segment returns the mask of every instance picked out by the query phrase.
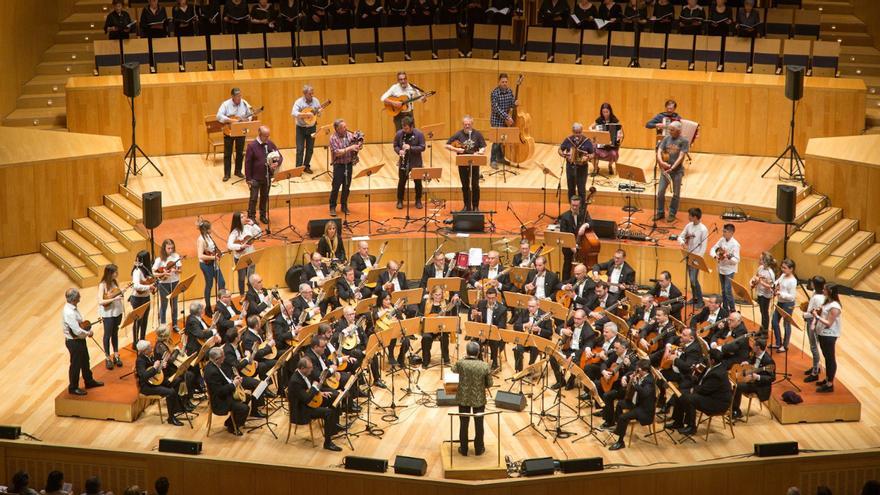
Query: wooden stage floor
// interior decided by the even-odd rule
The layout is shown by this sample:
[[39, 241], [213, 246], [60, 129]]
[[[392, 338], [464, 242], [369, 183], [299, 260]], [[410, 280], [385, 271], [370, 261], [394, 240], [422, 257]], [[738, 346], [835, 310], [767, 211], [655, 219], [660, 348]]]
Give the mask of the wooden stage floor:
[[[160, 424], [155, 406], [150, 406], [135, 423], [55, 417], [52, 398], [67, 385], [67, 356], [58, 326], [64, 290], [72, 284], [65, 275], [40, 254], [0, 259], [0, 274], [5, 282], [0, 289], [0, 309], [6, 320], [0, 331], [3, 344], [0, 365], [4, 378], [0, 384], [0, 393], [5, 399], [0, 406], [0, 423], [22, 425], [22, 430], [51, 443], [148, 452], [156, 447], [159, 438], [176, 438], [203, 441], [205, 456], [286, 465], [337, 466], [350, 449], [338, 454], [311, 447], [306, 430], [301, 428], [289, 445], [283, 444], [287, 419], [281, 414], [274, 416], [281, 439], [276, 441], [266, 429], [238, 438], [224, 433], [205, 438], [205, 407], [200, 407], [194, 430]], [[659, 447], [638, 440], [623, 450], [611, 453], [592, 438], [572, 443], [583, 436], [585, 426], [572, 424], [566, 427], [579, 435], [555, 444], [531, 432], [511, 436], [529, 421], [526, 413], [504, 412], [500, 432], [505, 451], [514, 459], [548, 456], [567, 458], [602, 456], [605, 462], [639, 466], [660, 462], [687, 464], [752, 452], [752, 443], [797, 440], [802, 449], [833, 450], [861, 449], [880, 445], [880, 387], [874, 365], [880, 345], [880, 335], [868, 324], [880, 310], [878, 301], [844, 297], [845, 327], [838, 348], [840, 363], [839, 378], [863, 404], [860, 422], [780, 425], [766, 410], [753, 409], [749, 424], [737, 424], [735, 440], [715, 426], [709, 441], [675, 445], [662, 436]], [[379, 421], [385, 430], [384, 439], [361, 436], [353, 441], [355, 455], [390, 458], [397, 454], [426, 458], [429, 478], [443, 476], [438, 446], [448, 436], [448, 409], [413, 405], [412, 398], [400, 402], [408, 406], [399, 411], [400, 420], [391, 426]], [[87, 319], [96, 317], [96, 288], [82, 290], [81, 310]], [[419, 384], [424, 391], [437, 389], [439, 369], [432, 369], [422, 374]], [[100, 351], [89, 342], [93, 366], [101, 361]], [[124, 350], [123, 357], [126, 367], [133, 365], [133, 354]], [[389, 404], [388, 392], [378, 391], [377, 402]], [[487, 434], [493, 443], [499, 435], [491, 425]], [[791, 341], [800, 345], [803, 335], [796, 330]], [[122, 345], [130, 344], [130, 337], [123, 332]], [[510, 376], [511, 360], [501, 376]], [[790, 371], [802, 374], [799, 368]], [[567, 401], [573, 392], [566, 392]]]

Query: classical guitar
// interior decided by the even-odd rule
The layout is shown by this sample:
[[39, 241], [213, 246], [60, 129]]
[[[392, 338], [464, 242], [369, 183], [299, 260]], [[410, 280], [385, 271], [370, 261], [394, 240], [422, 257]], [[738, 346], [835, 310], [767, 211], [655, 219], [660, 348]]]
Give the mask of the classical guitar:
[[384, 104], [384, 111], [391, 116], [396, 116], [402, 112], [412, 102], [420, 100], [425, 100], [429, 97], [434, 95], [437, 91], [430, 91], [417, 95], [418, 96], [410, 97], [405, 95], [388, 97], [388, 99], [400, 103], [400, 106], [396, 107], [392, 104], [386, 101]]

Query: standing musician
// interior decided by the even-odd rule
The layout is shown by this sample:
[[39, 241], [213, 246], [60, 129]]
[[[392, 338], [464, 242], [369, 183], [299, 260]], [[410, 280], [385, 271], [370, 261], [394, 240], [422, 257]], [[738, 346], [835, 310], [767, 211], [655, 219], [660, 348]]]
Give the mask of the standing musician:
[[523, 288], [525, 292], [534, 296], [538, 299], [548, 299], [553, 296], [560, 285], [556, 274], [546, 270], [546, 257], [540, 256], [534, 260], [534, 268], [528, 274]]
[[761, 402], [769, 400], [775, 375], [775, 363], [767, 349], [767, 341], [761, 338], [754, 340], [753, 349], [749, 360], [739, 363], [744, 366], [752, 366], [754, 371], [746, 375], [745, 381], [738, 383], [734, 394], [732, 415], [734, 419], [744, 417], [740, 407], [743, 394], [755, 394]]
[[683, 435], [692, 435], [696, 433], [696, 411], [698, 410], [706, 414], [719, 414], [728, 408], [732, 398], [732, 392], [727, 372], [722, 362], [721, 351], [713, 348], [709, 353], [709, 367], [696, 382], [693, 392], [682, 391], [682, 395], [673, 407], [672, 422], [666, 425], [666, 429], [676, 430]]
[[512, 265], [518, 267], [531, 267], [534, 263], [533, 255], [531, 251], [529, 240], [523, 237], [520, 242], [519, 251], [513, 255]]
[[[678, 236], [678, 241], [682, 249], [685, 249], [688, 253], [701, 256], [705, 255], [709, 235], [707, 227], [701, 221], [702, 213], [701, 209], [696, 207], [688, 209], [688, 216], [689, 222]], [[687, 270], [692, 292], [692, 301], [696, 309], [700, 309], [703, 304], [703, 296], [701, 286], [699, 280], [699, 268], [689, 266]]]
[[665, 201], [665, 193], [671, 182], [673, 190], [673, 195], [669, 205], [669, 214], [665, 221], [671, 223], [675, 222], [680, 200], [681, 186], [684, 174], [683, 161], [689, 150], [689, 141], [681, 135], [682, 124], [676, 121], [668, 125], [669, 134], [660, 142], [656, 152], [656, 157], [661, 173], [657, 194], [657, 210], [654, 220], [660, 220], [664, 219]]
[[447, 261], [445, 254], [441, 252], [437, 252], [433, 256], [430, 264], [429, 264], [424, 267], [422, 276], [419, 282], [419, 287], [423, 288], [427, 288], [427, 281], [432, 278], [444, 278], [448, 272], [452, 263]]
[[[273, 337], [264, 338], [261, 334], [260, 319], [258, 316], [249, 316], [247, 319], [247, 328], [241, 334], [240, 340], [242, 349], [252, 350], [255, 345], [259, 348], [252, 354], [257, 363], [257, 374], [261, 379], [265, 379], [268, 373], [276, 364], [277, 360], [265, 357], [271, 353], [276, 343]], [[272, 393], [267, 390], [267, 394]], [[261, 348], [258, 347], [266, 344]]]
[[[584, 241], [582, 238], [591, 225], [592, 220], [587, 208], [586, 204], [582, 202], [583, 196], [575, 195], [569, 195], [570, 206], [570, 210], [559, 216], [558, 221], [560, 231], [574, 234], [577, 239]], [[567, 280], [570, 276], [574, 256], [578, 249], [577, 245], [573, 248], [569, 249], [567, 248], [563, 249], [563, 257], [562, 278]]]
[[[585, 348], [584, 351], [587, 355], [588, 360], [584, 368], [585, 374], [594, 381], [598, 380], [601, 375], [602, 365], [613, 353], [615, 342], [621, 340], [616, 322], [608, 321], [603, 325], [602, 332], [601, 348], [598, 352], [594, 353], [592, 348]], [[589, 395], [587, 394], [581, 397], [589, 401]]]
[[[459, 155], [464, 154], [473, 154], [482, 155], [486, 147], [486, 142], [482, 134], [473, 128], [473, 118], [469, 115], [462, 117], [462, 129], [458, 131], [449, 138], [445, 146], [447, 150], [452, 151]], [[480, 171], [478, 166], [459, 166], [458, 169], [464, 201], [464, 211], [479, 211], [480, 190], [479, 181]]]
[[108, 13], [105, 19], [105, 23], [103, 28], [104, 32], [108, 35], [108, 39], [129, 39], [131, 30], [134, 25], [129, 13], [124, 8], [124, 4], [123, 0], [112, 0], [113, 10]]
[[[485, 290], [491, 287], [504, 291], [510, 290], [509, 275], [503, 274], [504, 268], [500, 261], [500, 254], [497, 250], [492, 250], [487, 253], [487, 262], [481, 265], [473, 274], [470, 283], [471, 286]], [[484, 285], [483, 281], [487, 281]]]
[[602, 103], [600, 109], [600, 113], [594, 123], [590, 125], [589, 130], [594, 131], [608, 131], [610, 135], [610, 144], [597, 144], [593, 162], [593, 175], [600, 173], [598, 164], [599, 160], [605, 160], [609, 162], [609, 174], [614, 175], [614, 164], [619, 160], [619, 149], [624, 137], [622, 126], [617, 118], [614, 114], [610, 103]]
[[[499, 290], [493, 287], [489, 287], [485, 292], [485, 298], [471, 307], [470, 320], [495, 326], [500, 329], [506, 328], [508, 319], [507, 314], [508, 309], [499, 299]], [[481, 349], [484, 344], [488, 345], [490, 352], [491, 364], [492, 370], [499, 369], [498, 353], [504, 351], [504, 341], [489, 341], [481, 342]]]
[[[659, 304], [666, 301], [678, 299], [682, 297], [682, 293], [679, 288], [674, 285], [671, 280], [671, 273], [665, 270], [660, 273], [660, 278], [656, 282], [653, 288], [649, 292], [653, 297], [655, 302]], [[678, 301], [669, 306], [669, 315], [681, 321], [682, 310], [684, 306], [684, 302]]]
[[199, 236], [197, 239], [197, 250], [200, 268], [204, 278], [204, 294], [205, 308], [207, 313], [213, 313], [211, 303], [211, 293], [215, 288], [215, 281], [217, 290], [225, 289], [225, 282], [222, 271], [219, 265], [219, 261], [222, 254], [211, 235], [212, 231], [211, 223], [205, 220], [201, 220], [198, 224]]
[[118, 332], [122, 319], [122, 314], [124, 309], [123, 292], [118, 282], [118, 268], [114, 263], [105, 266], [97, 292], [98, 314], [102, 321], [104, 332], [103, 340], [104, 352], [107, 357], [105, 363], [106, 368], [122, 367], [123, 363], [119, 354]]
[[241, 387], [243, 381], [241, 376], [234, 375], [231, 368], [226, 367], [224, 363], [224, 350], [219, 347], [213, 347], [208, 353], [210, 362], [204, 368], [205, 381], [210, 399], [210, 408], [212, 413], [219, 416], [231, 415], [225, 423], [228, 432], [240, 437], [242, 433], [238, 428], [243, 426], [248, 416], [249, 407], [247, 403], [234, 398], [235, 391]]
[[358, 284], [355, 277], [355, 271], [353, 267], [349, 265], [344, 267], [342, 271], [342, 276], [336, 281], [336, 295], [340, 303], [353, 307], [359, 301], [364, 297], [363, 291], [358, 288]]
[[330, 275], [329, 271], [325, 269], [322, 262], [323, 258], [322, 254], [316, 250], [310, 255], [310, 263], [303, 267], [301, 278], [302, 283], [308, 284], [313, 287], [317, 287], [322, 282]]
[[[817, 275], [810, 279], [810, 283], [813, 293], [808, 302], [806, 311], [801, 312], [804, 319], [805, 331], [808, 337], [812, 359], [812, 364], [810, 368], [805, 371], [805, 383], [818, 381], [818, 377], [820, 370], [820, 351], [818, 343], [817, 327], [813, 319], [813, 310], [820, 310], [825, 303], [824, 288], [826, 284], [826, 278]], [[762, 327], [762, 335], [765, 331]], [[106, 318], [104, 321], [106, 329]]]
[[571, 296], [571, 307], [575, 309], [592, 309], [587, 307], [588, 301], [591, 299], [595, 292], [596, 283], [592, 279], [587, 276], [587, 269], [585, 265], [581, 263], [577, 263], [572, 270], [573, 276], [565, 284], [561, 286], [560, 290], [569, 292]]
[[[326, 302], [324, 301], [319, 305], [314, 296], [314, 292], [311, 285], [302, 282], [299, 287], [299, 294], [291, 300], [293, 307], [293, 317], [294, 321], [305, 323], [314, 318], [322, 315], [323, 311], [322, 306], [326, 307]], [[307, 315], [303, 315], [303, 312], [307, 312]]]
[[661, 137], [665, 137], [668, 133], [669, 125], [673, 122], [680, 122], [682, 118], [679, 114], [676, 113], [677, 104], [675, 100], [669, 99], [664, 103], [665, 111], [657, 114], [646, 123], [645, 127], [651, 129], [656, 129], [659, 141]]
[[[493, 382], [491, 371], [488, 364], [479, 359], [480, 348], [478, 343], [472, 341], [466, 345], [466, 357], [453, 365], [452, 371], [459, 374], [459, 387], [456, 395], [460, 413], [471, 413], [478, 414], [485, 411], [486, 399], [486, 390], [492, 386]], [[475, 436], [474, 443], [475, 453], [478, 457], [485, 452], [484, 441], [484, 418], [477, 415], [474, 419], [475, 427]], [[461, 445], [458, 450], [460, 454], [466, 456], [468, 452], [469, 434], [469, 416], [460, 416], [460, 423], [459, 436]]]
[[626, 399], [618, 402], [616, 413], [616, 427], [614, 432], [618, 437], [617, 441], [608, 448], [613, 451], [625, 448], [624, 438], [630, 421], [635, 420], [642, 425], [650, 425], [654, 419], [654, 409], [656, 400], [654, 379], [650, 370], [650, 361], [641, 358], [637, 363], [634, 373], [621, 379], [621, 384], [625, 392]]
[[414, 99], [406, 104], [406, 108], [402, 109], [393, 119], [396, 131], [402, 130], [403, 119], [408, 117], [414, 126], [415, 122], [413, 111], [413, 103], [419, 99], [424, 101], [426, 97], [424, 93], [408, 82], [407, 73], [403, 71], [397, 72], [397, 83], [393, 84], [379, 99], [383, 104], [390, 105], [396, 109], [401, 108], [404, 104], [394, 99], [401, 96]]
[[[290, 422], [296, 424], [307, 424], [314, 418], [323, 418], [324, 441], [323, 448], [335, 452], [339, 452], [343, 449], [332, 442], [332, 438], [341, 429], [339, 423], [339, 411], [331, 406], [333, 399], [333, 393], [329, 391], [322, 391], [320, 382], [316, 382], [309, 378], [313, 375], [314, 365], [308, 357], [301, 357], [298, 362], [296, 371], [292, 374], [287, 386], [287, 393], [290, 404], [291, 417]], [[311, 407], [309, 404], [316, 395], [322, 395], [321, 404], [317, 407]]]
[[[163, 324], [167, 323], [166, 314], [169, 304], [168, 296], [178, 285], [182, 268], [182, 258], [176, 251], [176, 244], [172, 239], [167, 239], [162, 242], [159, 252], [159, 256], [153, 261], [152, 271], [160, 276], [158, 287], [158, 291], [160, 298], [159, 324]], [[178, 316], [178, 296], [170, 301], [172, 328], [177, 328]]]
[[710, 255], [717, 260], [719, 277], [722, 293], [722, 302], [725, 309], [729, 312], [736, 310], [732, 285], [732, 281], [735, 276], [740, 258], [740, 244], [733, 236], [735, 231], [735, 227], [731, 222], [723, 225], [722, 236], [710, 250]]
[[706, 306], [698, 313], [694, 313], [691, 318], [689, 323], [689, 327], [694, 330], [700, 325], [711, 326], [727, 318], [730, 313], [723, 307], [721, 296], [713, 294], [706, 298]]
[[572, 126], [572, 135], [565, 138], [558, 148], [558, 154], [565, 159], [568, 197], [570, 201], [576, 194], [582, 198], [586, 197], [586, 183], [589, 163], [594, 159], [594, 148], [592, 143], [583, 133], [583, 125], [576, 121]]
[[608, 276], [609, 292], [615, 296], [622, 297], [625, 290], [634, 288], [636, 279], [636, 272], [626, 260], [626, 252], [622, 249], [617, 249], [611, 259], [603, 263], [597, 263], [592, 267], [593, 277], [595, 280], [603, 270]]
[[[762, 333], [766, 334], [770, 327], [770, 302], [774, 295], [774, 290], [775, 272], [777, 274], [776, 261], [772, 254], [768, 250], [761, 253], [759, 261], [759, 265], [754, 275], [750, 281], [750, 285], [755, 289], [756, 297], [761, 314], [761, 329]], [[814, 284], [814, 290], [817, 290]]]
[[[421, 131], [415, 128], [412, 119], [408, 117], [401, 120], [401, 128], [395, 135], [393, 142], [393, 149], [399, 157], [398, 168], [397, 200], [396, 209], [403, 209], [404, 190], [412, 168], [423, 168], [422, 154], [426, 148], [425, 136]], [[421, 180], [414, 180], [416, 197], [415, 208], [419, 209], [423, 208], [422, 199], [423, 186]]]
[[[394, 306], [391, 302], [391, 294], [387, 292], [380, 292], [377, 298], [375, 307], [371, 310], [371, 316], [370, 320], [373, 333], [380, 331], [381, 329], [377, 327], [377, 323], [385, 317], [390, 318], [393, 322], [406, 317], [405, 312], [396, 310]], [[410, 341], [407, 337], [402, 339], [400, 349], [395, 358], [395, 349], [397, 345], [398, 339], [396, 338], [389, 341], [387, 348], [389, 366], [393, 368], [405, 363], [405, 357], [410, 347]], [[399, 333], [399, 328], [394, 325], [387, 331], [395, 333]]]
[[[491, 109], [490, 122], [490, 126], [494, 128], [503, 127], [513, 127], [515, 123], [512, 118], [512, 111], [518, 103], [513, 92], [510, 88], [508, 74], [500, 73], [498, 79], [498, 85], [492, 91], [490, 95], [490, 105]], [[510, 165], [509, 161], [505, 159], [504, 153], [503, 143], [493, 143], [491, 150], [490, 164], [492, 168], [498, 168], [499, 164]]]
[[[527, 311], [520, 311], [513, 325], [514, 330], [522, 332], [534, 334], [545, 339], [550, 339], [553, 333], [552, 324], [552, 318], [546, 318], [542, 321], [538, 321], [545, 312], [539, 309], [538, 298], [532, 297], [528, 300]], [[524, 345], [518, 345], [514, 348], [515, 364], [515, 370], [518, 372], [523, 369], [523, 355], [526, 349]], [[536, 346], [529, 346], [529, 365], [533, 364], [536, 360], [539, 352]]]
[[[355, 270], [356, 278], [360, 284], [368, 275], [367, 270], [374, 268], [377, 258], [369, 253], [369, 242], [361, 240], [357, 244], [357, 251], [349, 261], [351, 265]], [[371, 295], [371, 290], [364, 286], [363, 291], [364, 296], [367, 297]]]
[[217, 35], [221, 33], [222, 21], [220, 17], [222, 1], [218, 0], [203, 1], [198, 10], [200, 19], [199, 33], [206, 35]]
[[[559, 334], [562, 338], [563, 342], [560, 347], [560, 352], [567, 358], [571, 358], [573, 363], [578, 363], [584, 350], [592, 347], [597, 335], [590, 326], [587, 320], [586, 312], [582, 309], [578, 309], [573, 312], [571, 319], [567, 321], [563, 327], [559, 329]], [[550, 365], [554, 373], [556, 380], [556, 384], [551, 388], [556, 389], [562, 387], [564, 379], [564, 374], [556, 360], [551, 360]], [[575, 386], [574, 376], [570, 375], [567, 382], [564, 383], [566, 390], [572, 390]]]
[[273, 296], [278, 294], [274, 289], [272, 294], [264, 287], [262, 278], [259, 274], [255, 273], [249, 276], [249, 287], [245, 297], [247, 304], [246, 316], [260, 316], [273, 307], [274, 303], [278, 302]]
[[[422, 316], [427, 317], [432, 315], [445, 316], [457, 316], [457, 310], [459, 301], [459, 296], [455, 293], [447, 303], [444, 296], [444, 290], [442, 286], [436, 286], [431, 292], [428, 299], [423, 301], [420, 310]], [[421, 342], [422, 366], [426, 370], [430, 363], [432, 346], [434, 341], [437, 337], [436, 333], [423, 332]], [[450, 338], [448, 333], [441, 333], [439, 337], [441, 350], [441, 358], [444, 365], [450, 365], [449, 350], [449, 344]]]
[[324, 232], [318, 242], [316, 250], [323, 258], [327, 258], [331, 260], [345, 261], [347, 259], [346, 254], [345, 247], [342, 236], [335, 221], [327, 221], [324, 226]]
[[[302, 89], [303, 96], [299, 98], [294, 102], [291, 113], [296, 122], [296, 133], [295, 137], [296, 151], [296, 167], [304, 167], [304, 173], [313, 174], [310, 163], [313, 154], [317, 122], [310, 124], [303, 119], [307, 116], [320, 116], [322, 108], [320, 101], [314, 95], [314, 89], [311, 85], [305, 84]], [[312, 109], [307, 113], [305, 109]]]
[[[618, 410], [615, 406], [616, 401], [624, 398], [625, 391], [620, 380], [634, 370], [636, 363], [636, 355], [632, 352], [628, 340], [618, 339], [612, 346], [612, 351], [607, 358], [601, 365], [600, 378], [595, 380], [598, 391], [605, 405], [602, 409], [603, 422], [599, 427], [603, 429], [612, 429], [615, 425], [615, 414]], [[602, 380], [612, 381], [611, 388], [606, 391], [601, 384]]]
[[135, 369], [137, 377], [138, 391], [143, 395], [164, 397], [168, 414], [167, 423], [176, 426], [184, 426], [176, 417], [177, 413], [183, 411], [177, 392], [173, 389], [162, 384], [158, 385], [152, 385], [149, 380], [162, 371], [167, 362], [162, 356], [151, 356], [152, 348], [151, 343], [145, 340], [141, 340], [136, 343], [137, 357]]
[[[129, 300], [133, 310], [145, 304], [149, 304], [151, 300], [151, 295], [156, 289], [155, 283], [148, 280], [154, 277], [151, 268], [150, 254], [145, 250], [141, 250], [136, 256], [132, 272], [132, 293]], [[145, 340], [146, 336], [149, 319], [149, 305], [143, 315], [133, 323], [132, 328], [133, 336], [132, 347], [134, 349], [138, 340]]]
[[[225, 343], [222, 347], [224, 358], [222, 366], [224, 371], [231, 375], [233, 374], [235, 369], [239, 374], [248, 365], [257, 358], [251, 349], [246, 349], [243, 355], [240, 349], [241, 339], [237, 329], [228, 327], [222, 335]], [[250, 397], [250, 416], [260, 418], [264, 418], [266, 414], [258, 409], [262, 407], [265, 396], [255, 399], [252, 394]], [[241, 384], [243, 388], [252, 392], [256, 389], [260, 381], [253, 377], [243, 376]], [[230, 322], [223, 322], [227, 324]]]
[[[780, 264], [780, 269], [781, 273], [775, 282], [776, 294], [776, 304], [783, 310], [791, 315], [795, 306], [796, 296], [797, 278], [795, 274], [795, 262], [790, 259], [784, 259]], [[784, 320], [784, 337], [780, 331], [780, 321], [782, 318], [778, 311], [773, 311], [772, 326], [774, 333], [774, 340], [777, 351], [781, 353], [786, 351], [789, 345], [791, 334], [791, 325], [788, 320]]]
[[329, 137], [329, 144], [333, 169], [333, 176], [332, 187], [329, 200], [329, 213], [332, 218], [336, 216], [337, 197], [341, 187], [342, 191], [341, 198], [342, 210], [344, 214], [348, 215], [348, 200], [355, 156], [363, 147], [363, 140], [358, 138], [356, 134], [348, 131], [346, 122], [342, 119], [336, 119], [333, 124], [335, 132]]
[[834, 380], [837, 369], [837, 363], [835, 350], [837, 341], [841, 337], [842, 317], [842, 309], [838, 293], [839, 289], [836, 284], [830, 283], [824, 286], [823, 293], [825, 297], [824, 304], [819, 308], [813, 310], [814, 326], [813, 331], [817, 333], [817, 340], [825, 360], [825, 379], [816, 382], [816, 393], [832, 393], [834, 389]]
[[[227, 249], [232, 252], [233, 260], [233, 266], [237, 266], [239, 260], [242, 256], [255, 252], [253, 241], [262, 235], [263, 232], [252, 216], [245, 212], [235, 211], [232, 216], [230, 232], [227, 241]], [[252, 264], [237, 271], [238, 287], [240, 296], [245, 293], [245, 286], [246, 280], [255, 272], [256, 264]]]
[[87, 344], [85, 339], [93, 336], [93, 332], [90, 328], [84, 329], [81, 325], [84, 320], [77, 307], [81, 299], [80, 292], [75, 288], [69, 288], [65, 293], [65, 303], [62, 313], [62, 331], [65, 338], [65, 344], [70, 356], [68, 393], [82, 397], [88, 393], [79, 387], [79, 379], [81, 374], [84, 380], [86, 389], [104, 386], [103, 382], [94, 379], [89, 365], [90, 361]]
[[259, 126], [257, 138], [247, 146], [245, 161], [245, 176], [250, 189], [250, 194], [248, 208], [248, 216], [252, 219], [256, 219], [257, 202], [259, 198], [260, 221], [264, 224], [269, 224], [268, 214], [269, 210], [268, 202], [270, 185], [274, 174], [280, 167], [283, 161], [283, 157], [275, 144], [269, 139], [270, 129], [266, 126]]
[[[236, 87], [231, 89], [231, 98], [224, 101], [219, 107], [216, 118], [218, 122], [225, 124], [242, 121], [252, 121], [254, 116], [252, 108], [247, 101], [242, 98], [240, 89]], [[224, 135], [224, 169], [223, 182], [229, 181], [232, 170], [232, 153], [233, 143], [235, 146], [235, 176], [243, 179], [242, 168], [244, 156], [245, 136], [239, 136], [235, 137]]]

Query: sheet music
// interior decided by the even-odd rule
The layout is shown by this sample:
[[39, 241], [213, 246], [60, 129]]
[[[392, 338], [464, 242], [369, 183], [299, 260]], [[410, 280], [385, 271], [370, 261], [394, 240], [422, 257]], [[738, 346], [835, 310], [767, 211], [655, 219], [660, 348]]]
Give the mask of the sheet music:
[[598, 29], [602, 29], [605, 26], [612, 23], [610, 21], [602, 19], [595, 19], [596, 24]]
[[268, 380], [262, 380], [255, 389], [253, 393], [253, 397], [256, 399], [259, 399], [267, 388], [268, 386]]
[[573, 21], [575, 24], [576, 25], [580, 25], [581, 21], [575, 14], [571, 14], [570, 16]]
[[649, 19], [653, 21], [658, 21], [664, 19], [673, 15], [673, 13], [668, 13], [668, 14], [658, 17], [653, 16]]
[[507, 15], [510, 11], [510, 7], [506, 7], [500, 10], [494, 7], [490, 7], [485, 11], [487, 12], [491, 12], [503, 15]]

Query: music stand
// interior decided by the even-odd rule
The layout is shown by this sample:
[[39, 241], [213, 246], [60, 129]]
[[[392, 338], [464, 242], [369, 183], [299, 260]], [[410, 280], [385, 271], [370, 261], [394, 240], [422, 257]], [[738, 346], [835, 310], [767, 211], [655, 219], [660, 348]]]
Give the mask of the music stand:
[[[153, 299], [150, 299], [145, 303], [127, 313], [125, 318], [119, 328], [122, 329], [134, 323], [135, 321], [141, 319], [150, 306]], [[127, 347], [123, 346], [123, 349], [127, 349], [133, 352], [137, 352], [134, 348], [136, 341], [132, 341], [132, 347]]]
[[371, 196], [372, 192], [371, 185], [371, 177], [383, 168], [385, 164], [384, 162], [380, 162], [380, 163], [360, 170], [354, 177], [353, 179], [357, 179], [366, 176], [368, 180], [368, 192], [366, 196], [368, 200], [368, 216], [367, 220], [362, 220], [351, 222], [350, 227], [356, 227], [365, 222], [368, 226], [368, 234], [371, 234], [371, 229], [372, 223], [376, 223], [379, 225], [383, 225], [382, 223], [371, 219]]
[[341, 276], [337, 276], [335, 277], [327, 278], [323, 281], [319, 283], [318, 289], [322, 291], [320, 301], [321, 302], [328, 300], [336, 295], [336, 284]]
[[234, 276], [238, 276], [239, 270], [243, 270], [251, 267], [256, 265], [263, 255], [265, 250], [264, 249], [261, 249], [242, 255], [235, 264], [233, 268], [234, 272]]
[[522, 294], [508, 291], [502, 293], [506, 306], [510, 309], [518, 309], [522, 310], [527, 308], [528, 302], [532, 296], [527, 294]]
[[[355, 311], [356, 315], [361, 315], [370, 312], [373, 305], [375, 305], [378, 298], [377, 296], [372, 296], [368, 298], [361, 299], [355, 307]], [[373, 271], [369, 272], [373, 274]], [[368, 277], [369, 280], [369, 274]]]
[[[433, 124], [426, 125], [419, 128], [425, 136], [426, 147], [430, 148], [429, 159], [429, 168], [433, 168], [434, 147], [432, 141], [434, 139], [435, 135], [445, 128], [446, 123], [435, 123]], [[427, 191], [425, 191], [425, 198], [427, 203]], [[439, 200], [442, 207], [443, 203], [443, 200]]]
[[[176, 298], [182, 294], [185, 293], [194, 281], [197, 276], [194, 274], [180, 281], [176, 287], [169, 294], [166, 299], [170, 300]], [[183, 309], [181, 309], [181, 314], [185, 313]], [[184, 299], [185, 302], [185, 296]]]
[[301, 166], [277, 172], [273, 177], [273, 185], [274, 185], [283, 180], [287, 180], [287, 197], [286, 201], [288, 212], [288, 225], [279, 230], [276, 231], [274, 235], [283, 238], [285, 238], [279, 235], [286, 230], [290, 229], [292, 233], [299, 237], [300, 241], [306, 237], [300, 233], [292, 223], [292, 200], [291, 185], [293, 179], [300, 178], [305, 169]]
[[755, 320], [755, 302], [751, 295], [750, 291], [742, 285], [731, 278], [731, 283], [735, 301], [738, 299], [741, 313], [741, 306], [748, 305], [752, 308], [752, 320]]
[[[563, 265], [565, 259], [562, 252], [562, 248], [567, 248], [575, 251], [577, 245], [575, 235], [572, 233], [566, 232], [544, 231], [544, 243], [555, 245], [559, 252], [560, 260], [560, 268], [563, 273], [565, 269]], [[551, 297], [553, 296], [548, 294], [547, 297]]]
[[329, 139], [333, 131], [333, 124], [326, 124], [318, 127], [313, 135], [314, 141], [313, 146], [320, 146], [325, 148], [326, 158], [326, 164], [327, 170], [315, 175], [311, 180], [313, 181], [326, 174], [331, 176], [332, 180], [332, 167], [330, 158]]
[[[492, 127], [486, 134], [485, 139], [494, 144], [500, 144], [502, 147], [508, 144], [516, 144], [519, 140], [520, 129], [517, 127]], [[506, 183], [506, 174], [517, 175], [519, 173], [506, 168], [508, 161], [506, 158], [501, 163], [501, 167], [487, 174], [488, 177], [497, 174], [502, 174], [503, 183]], [[496, 181], [496, 198], [498, 185]]]
[[[337, 395], [331, 404], [331, 407], [338, 408], [344, 399], [354, 400], [350, 396], [350, 392], [357, 381], [359, 377], [359, 373], [352, 373], [342, 389]], [[345, 415], [344, 431], [336, 437], [342, 436], [351, 449], [354, 450], [350, 437], [359, 435], [350, 433], [350, 428], [353, 423], [350, 412], [347, 411]]]
[[535, 222], [539, 221], [545, 217], [551, 217], [547, 213], [546, 209], [547, 199], [547, 177], [548, 175], [556, 179], [560, 179], [560, 177], [556, 174], [549, 168], [545, 166], [542, 162], [536, 162], [538, 166], [541, 170], [543, 174], [542, 199], [542, 205], [543, 207], [541, 212]]
[[651, 226], [646, 224], [636, 223], [632, 221], [632, 215], [636, 212], [641, 211], [641, 209], [633, 205], [633, 195], [636, 183], [648, 183], [643, 169], [635, 166], [623, 164], [618, 161], [617, 168], [619, 177], [624, 178], [630, 182], [631, 186], [627, 189], [625, 198], [626, 200], [626, 205], [622, 207], [623, 211], [627, 212], [627, 218], [625, 222], [620, 223], [618, 227], [626, 226], [626, 228], [636, 226], [645, 229], [651, 228]]
[[[799, 392], [801, 391], [800, 387], [791, 380], [791, 375], [788, 371], [788, 364], [789, 360], [788, 357], [790, 353], [788, 349], [786, 349], [785, 356], [785, 367], [783, 373], [781, 373], [782, 377], [783, 378], [773, 383], [787, 382]], [[802, 330], [798, 324], [794, 320], [791, 314], [787, 312], [778, 304], [774, 304], [775, 310], [786, 323], [795, 328]], [[776, 342], [777, 346], [780, 343]]]
[[341, 304], [339, 307], [329, 312], [323, 316], [322, 321], [323, 322], [331, 323], [337, 321], [342, 317], [345, 306]]
[[392, 304], [396, 304], [398, 300], [405, 299], [407, 305], [412, 304], [419, 304], [421, 300], [423, 292], [423, 288], [414, 288], [411, 289], [395, 291], [391, 294]]
[[[477, 167], [478, 170], [481, 167], [485, 167], [488, 161], [488, 157], [486, 155], [476, 154], [460, 154], [455, 156], [455, 164], [459, 169], [465, 166], [468, 170], [468, 181], [473, 177], [473, 167]], [[467, 198], [472, 207], [474, 206], [472, 199], [474, 192], [474, 187], [470, 187], [471, 198]], [[478, 180], [476, 186], [479, 187]]]
[[539, 307], [542, 311], [551, 313], [553, 315], [553, 319], [566, 321], [570, 309], [550, 299], [539, 299], [538, 301]]
[[457, 277], [445, 277], [443, 278], [429, 278], [426, 282], [426, 287], [424, 293], [426, 296], [432, 293], [435, 288], [442, 287], [445, 292], [450, 293], [459, 291], [462, 283], [462, 279]]

